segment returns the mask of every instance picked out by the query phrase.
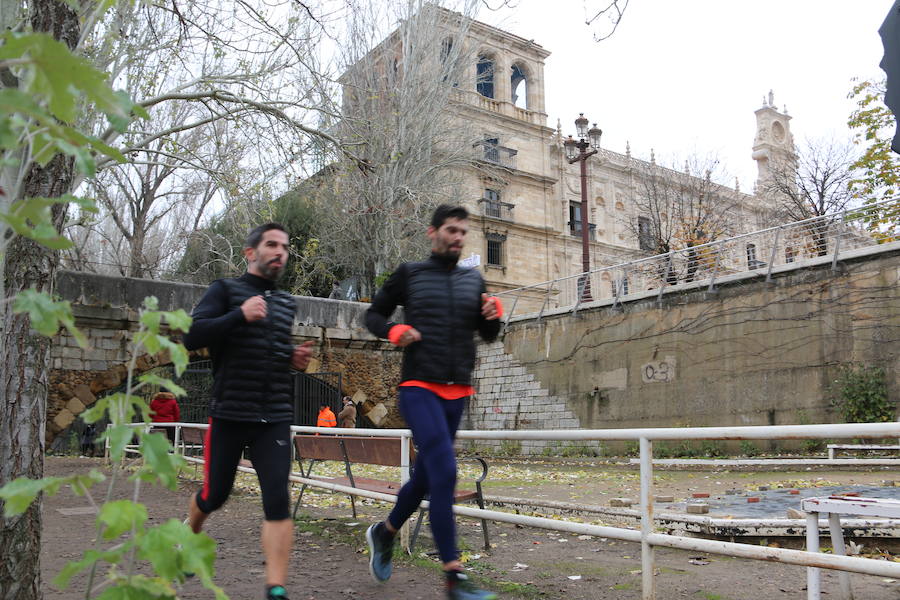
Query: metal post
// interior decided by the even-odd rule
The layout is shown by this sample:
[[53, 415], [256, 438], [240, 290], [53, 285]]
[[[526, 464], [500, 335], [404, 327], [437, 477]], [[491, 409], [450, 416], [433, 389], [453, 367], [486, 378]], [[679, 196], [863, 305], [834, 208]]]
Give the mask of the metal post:
[[[400, 455], [401, 487], [409, 481], [410, 477], [410, 437], [406, 434], [401, 434], [401, 450]], [[400, 538], [401, 546], [410, 552], [410, 534], [408, 522], [401, 527], [400, 534]]]
[[[843, 534], [840, 522], [840, 515], [836, 513], [829, 513], [828, 517], [829, 523], [829, 530], [834, 554], [846, 556], [846, 550], [843, 538]], [[853, 596], [850, 578], [850, 574], [845, 571], [838, 571], [838, 576], [840, 584], [842, 596], [842, 600], [853, 600]]]
[[[818, 513], [812, 512], [808, 512], [806, 518], [807, 529], [806, 534], [807, 552], [819, 552]], [[820, 582], [819, 569], [815, 567], [807, 567], [807, 580], [808, 600], [820, 600]]]
[[641, 496], [641, 527], [642, 569], [642, 600], [656, 600], [654, 572], [655, 566], [654, 548], [647, 540], [649, 535], [653, 533], [653, 483], [652, 460], [652, 444], [648, 438], [641, 437], [639, 441], [640, 445], [640, 474]]
[[664, 265], [665, 270], [661, 279], [661, 283], [658, 294], [657, 301], [660, 305], [663, 296], [663, 292], [667, 284], [668, 275], [672, 264], [673, 255], [673, 251], [670, 251], [667, 255]]
[[835, 238], [835, 245], [832, 263], [832, 271], [837, 271], [837, 266], [838, 258], [840, 247], [841, 236], [837, 235]]
[[715, 289], [715, 281], [719, 266], [721, 254], [725, 244], [721, 244], [717, 246], [716, 253], [715, 262], [713, 268], [713, 272], [711, 276], [710, 281], [707, 292], [713, 292]]
[[589, 155], [586, 153], [587, 143], [580, 144], [580, 170], [581, 186], [582, 248], [582, 270], [585, 281], [580, 294], [586, 302], [592, 301], [590, 282], [590, 242], [589, 235], [590, 233], [587, 188], [587, 159]]
[[503, 327], [501, 333], [505, 333], [509, 323], [512, 315], [516, 307], [519, 297], [518, 295], [514, 297], [512, 306], [509, 310], [503, 323]]
[[770, 256], [766, 278], [766, 282], [771, 282], [772, 277], [771, 276], [780, 237], [782, 231], [782, 227], [778, 227]]

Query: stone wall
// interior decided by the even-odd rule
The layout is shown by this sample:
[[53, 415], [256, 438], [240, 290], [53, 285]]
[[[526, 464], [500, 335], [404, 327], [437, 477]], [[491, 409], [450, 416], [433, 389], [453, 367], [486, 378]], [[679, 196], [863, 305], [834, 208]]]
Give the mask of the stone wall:
[[481, 346], [479, 354], [479, 391], [469, 423], [474, 428], [504, 428], [553, 429], [559, 427], [606, 428], [678, 426], [726, 426], [836, 422], [841, 418], [832, 404], [829, 386], [842, 365], [881, 365], [887, 370], [890, 400], [900, 399], [900, 254], [897, 250], [839, 264], [836, 272], [829, 265], [783, 273], [768, 284], [761, 278], [721, 286], [714, 292], [686, 290], [613, 308], [606, 306], [559, 314], [513, 319], [501, 343]]
[[[89, 347], [82, 349], [64, 329], [54, 337], [51, 349], [51, 365], [47, 433], [48, 443], [75, 420], [79, 414], [105, 392], [120, 385], [125, 379], [131, 337], [137, 329], [138, 309], [146, 296], [156, 296], [161, 310], [183, 309], [190, 312], [207, 287], [180, 283], [104, 276], [93, 274], [62, 271], [57, 276], [56, 293], [72, 303], [76, 325], [88, 340]], [[383, 402], [388, 413], [381, 425], [394, 426], [401, 422], [395, 406], [395, 391], [399, 376], [400, 352], [384, 341], [375, 338], [362, 327], [362, 316], [368, 305], [327, 299], [298, 297], [293, 333], [296, 341], [317, 340], [316, 359], [310, 370], [343, 372], [344, 391], [360, 400], [362, 413]], [[135, 369], [139, 372], [169, 363], [168, 357], [143, 355], [138, 358]], [[201, 351], [194, 358], [206, 357]]]

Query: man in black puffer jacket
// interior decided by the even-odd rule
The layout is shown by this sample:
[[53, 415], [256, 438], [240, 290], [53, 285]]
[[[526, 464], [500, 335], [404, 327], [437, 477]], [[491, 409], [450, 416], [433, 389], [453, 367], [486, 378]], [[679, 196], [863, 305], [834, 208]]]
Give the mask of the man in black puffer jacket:
[[188, 521], [194, 532], [199, 533], [207, 517], [227, 500], [233, 485], [238, 464], [246, 447], [259, 480], [265, 518], [262, 529], [262, 544], [266, 561], [266, 600], [286, 600], [285, 584], [293, 533], [288, 486], [291, 458], [291, 423], [293, 419], [293, 398], [291, 368], [302, 370], [310, 363], [312, 341], [295, 347], [290, 336], [297, 303], [292, 296], [276, 288], [276, 281], [283, 272], [288, 256], [289, 238], [282, 225], [270, 223], [255, 228], [249, 234], [243, 250], [249, 266], [247, 272], [239, 278], [216, 280], [208, 289], [192, 313], [193, 323], [183, 342], [188, 349], [208, 348], [212, 359], [214, 382], [209, 410], [210, 426], [206, 433], [204, 481], [202, 489], [191, 498]]
[[[459, 558], [452, 507], [456, 480], [456, 465], [453, 442], [467, 398], [474, 393], [471, 377], [475, 361], [474, 332], [478, 332], [484, 341], [492, 341], [498, 336], [502, 309], [498, 299], [486, 295], [483, 279], [477, 270], [459, 267], [457, 263], [468, 231], [468, 213], [464, 208], [441, 205], [434, 214], [427, 234], [432, 242], [432, 255], [427, 261], [401, 264], [378, 292], [366, 314], [366, 325], [372, 333], [404, 348], [399, 398], [400, 411], [412, 432], [418, 452], [412, 477], [399, 491], [397, 504], [385, 521], [372, 525], [366, 533], [370, 555], [370, 573], [378, 582], [390, 578], [394, 534], [418, 508], [425, 495], [429, 496], [431, 529], [446, 573], [447, 595], [452, 600], [485, 600], [496, 597], [493, 593], [478, 589], [464, 574]], [[388, 320], [398, 305], [404, 306], [405, 324], [392, 323]]]

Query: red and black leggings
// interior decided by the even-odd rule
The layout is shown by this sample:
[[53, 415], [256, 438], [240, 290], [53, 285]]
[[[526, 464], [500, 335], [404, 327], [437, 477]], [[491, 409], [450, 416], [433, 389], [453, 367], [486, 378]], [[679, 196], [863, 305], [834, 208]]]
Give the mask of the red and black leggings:
[[249, 450], [249, 457], [257, 474], [261, 490], [265, 520], [272, 521], [284, 520], [290, 517], [290, 498], [288, 488], [288, 479], [291, 463], [291, 440], [290, 423], [262, 423], [230, 421], [219, 419], [210, 419], [210, 426], [206, 433], [204, 449], [204, 483], [195, 500], [201, 511], [208, 514], [218, 509], [225, 503], [232, 489], [238, 465], [245, 448]]

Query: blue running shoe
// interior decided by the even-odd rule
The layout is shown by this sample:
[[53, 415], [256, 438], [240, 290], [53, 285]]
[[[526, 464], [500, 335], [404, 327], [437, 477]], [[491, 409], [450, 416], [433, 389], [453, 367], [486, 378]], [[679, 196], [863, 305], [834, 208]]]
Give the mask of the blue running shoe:
[[284, 587], [279, 585], [275, 585], [268, 588], [266, 596], [266, 600], [288, 600], [288, 596]]
[[369, 553], [369, 570], [371, 575], [376, 581], [383, 582], [389, 579], [392, 573], [392, 560], [394, 540], [393, 536], [388, 534], [383, 523], [379, 522], [370, 526], [366, 532], [366, 538], [368, 543]]
[[477, 588], [473, 582], [463, 573], [457, 572], [453, 578], [448, 578], [447, 596], [449, 600], [494, 600], [498, 597], [496, 593], [489, 591]]

